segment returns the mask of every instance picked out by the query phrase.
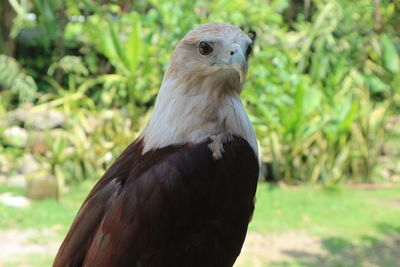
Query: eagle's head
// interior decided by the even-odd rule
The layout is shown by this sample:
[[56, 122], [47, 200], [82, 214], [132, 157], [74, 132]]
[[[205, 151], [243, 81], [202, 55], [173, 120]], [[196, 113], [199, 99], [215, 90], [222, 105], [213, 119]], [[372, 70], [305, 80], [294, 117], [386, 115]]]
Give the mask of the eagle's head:
[[248, 65], [248, 59], [252, 51], [252, 39], [239, 28], [230, 24], [218, 23], [208, 23], [197, 28], [191, 31], [179, 42], [174, 51], [165, 74], [165, 79], [172, 79], [179, 80], [179, 84], [186, 84], [189, 89], [194, 88], [198, 89], [205, 83], [207, 88], [218, 86], [227, 90], [232, 89], [237, 92], [241, 92], [243, 82], [247, 73]]
[[201, 26], [189, 32], [177, 45], [170, 60], [160, 89], [156, 100], [154, 110], [148, 123], [142, 134], [144, 145], [143, 153], [152, 150], [172, 145], [203, 142], [209, 138], [216, 138], [222, 135], [235, 135], [240, 136], [247, 140], [257, 154], [257, 141], [252, 127], [240, 99], [240, 95], [247, 72], [249, 55], [252, 49], [252, 39], [236, 26], [220, 23], [210, 23]]

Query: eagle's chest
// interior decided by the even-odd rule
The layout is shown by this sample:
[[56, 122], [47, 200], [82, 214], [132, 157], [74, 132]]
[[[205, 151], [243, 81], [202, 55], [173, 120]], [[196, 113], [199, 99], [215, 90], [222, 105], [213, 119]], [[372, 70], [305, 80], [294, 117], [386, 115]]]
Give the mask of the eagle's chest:
[[[231, 266], [239, 253], [245, 237], [248, 223], [254, 210], [254, 197], [257, 183], [258, 165], [256, 157], [248, 144], [243, 139], [235, 139], [225, 145], [225, 155], [221, 160], [215, 161], [206, 144], [202, 144], [193, 148], [183, 148], [182, 152], [179, 157], [179, 162], [174, 162], [175, 166], [173, 172], [179, 173], [178, 178], [173, 181], [166, 181], [161, 178], [163, 191], [168, 193], [165, 198], [169, 200], [163, 211], [165, 215], [157, 224], [163, 230], [151, 246], [151, 251], [157, 251], [159, 237], [165, 238], [162, 242], [159, 259], [166, 266]], [[162, 234], [166, 232], [170, 234], [167, 236]], [[243, 143], [238, 146], [238, 140]], [[182, 264], [182, 259], [186, 260]]]

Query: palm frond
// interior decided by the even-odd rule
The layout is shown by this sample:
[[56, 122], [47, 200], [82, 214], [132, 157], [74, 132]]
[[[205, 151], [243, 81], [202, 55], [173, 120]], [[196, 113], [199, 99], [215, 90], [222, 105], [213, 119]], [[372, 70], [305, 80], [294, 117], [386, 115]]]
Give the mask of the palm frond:
[[36, 98], [37, 86], [33, 78], [25, 73], [23, 69], [18, 62], [18, 61], [11, 57], [4, 55], [0, 55], [0, 89], [9, 90], [19, 98], [19, 102], [31, 102]]

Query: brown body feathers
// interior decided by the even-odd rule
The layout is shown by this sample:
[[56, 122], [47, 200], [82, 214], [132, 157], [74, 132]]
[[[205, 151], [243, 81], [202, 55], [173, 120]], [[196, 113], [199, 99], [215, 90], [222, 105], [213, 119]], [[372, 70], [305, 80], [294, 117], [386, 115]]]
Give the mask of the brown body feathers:
[[57, 255], [54, 266], [86, 266], [177, 267], [214, 267], [232, 266], [240, 252], [246, 233], [249, 220], [253, 211], [258, 172], [258, 165], [255, 154], [244, 139], [235, 137], [234, 140], [224, 145], [225, 150], [224, 157], [217, 161], [213, 160], [212, 153], [207, 145], [208, 141], [201, 144], [168, 147], [141, 155], [141, 142], [132, 143], [110, 168], [87, 197]]

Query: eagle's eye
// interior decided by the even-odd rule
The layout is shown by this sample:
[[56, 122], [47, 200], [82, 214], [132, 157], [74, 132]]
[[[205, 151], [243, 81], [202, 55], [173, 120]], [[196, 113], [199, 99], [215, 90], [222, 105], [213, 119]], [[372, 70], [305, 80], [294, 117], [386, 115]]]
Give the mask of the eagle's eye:
[[205, 55], [209, 55], [213, 50], [213, 49], [210, 44], [204, 41], [201, 41], [199, 44], [199, 50], [200, 54]]
[[247, 57], [251, 54], [253, 45], [251, 44], [249, 44], [246, 51], [246, 55]]

